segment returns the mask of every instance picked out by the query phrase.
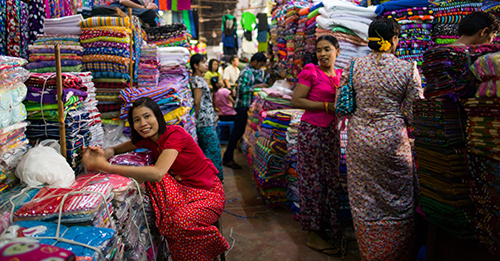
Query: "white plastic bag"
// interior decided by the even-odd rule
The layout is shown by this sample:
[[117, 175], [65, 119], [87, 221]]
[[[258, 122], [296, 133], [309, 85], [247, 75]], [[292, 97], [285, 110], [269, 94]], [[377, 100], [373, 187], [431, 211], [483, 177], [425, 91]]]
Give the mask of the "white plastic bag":
[[[28, 151], [23, 157], [16, 169], [16, 176], [29, 187], [36, 187], [42, 185], [47, 185], [52, 188], [69, 188], [75, 180], [75, 173], [62, 155], [52, 147], [41, 146], [37, 146]], [[54, 144], [48, 144], [50, 145], [54, 146]]]

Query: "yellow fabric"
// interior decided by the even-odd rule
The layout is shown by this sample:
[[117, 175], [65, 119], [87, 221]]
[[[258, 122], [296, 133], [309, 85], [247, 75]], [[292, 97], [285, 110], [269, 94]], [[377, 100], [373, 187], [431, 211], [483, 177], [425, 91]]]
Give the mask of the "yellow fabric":
[[98, 36], [100, 37], [96, 37], [84, 40], [81, 40], [81, 43], [90, 43], [100, 41], [112, 42], [123, 43], [130, 43], [130, 38], [128, 37], [120, 38], [116, 37], [102, 36]]
[[[176, 109], [173, 111], [164, 115], [165, 122], [168, 122], [175, 119], [178, 119], [184, 115], [188, 112], [190, 108], [184, 107], [179, 107], [181, 108]], [[127, 127], [131, 127], [130, 126], [127, 120], [125, 123], [126, 128]]]
[[131, 29], [126, 27], [110, 26], [101, 26], [99, 27], [94, 27], [86, 28], [82, 28], [83, 31], [90, 30], [98, 30], [109, 31], [122, 32], [130, 34], [132, 33], [132, 31]]

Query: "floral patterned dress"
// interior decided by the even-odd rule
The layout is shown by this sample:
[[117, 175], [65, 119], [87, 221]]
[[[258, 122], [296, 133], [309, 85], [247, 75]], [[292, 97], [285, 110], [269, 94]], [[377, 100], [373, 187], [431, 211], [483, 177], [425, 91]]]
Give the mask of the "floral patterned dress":
[[[408, 260], [413, 240], [415, 196], [415, 190], [418, 185], [417, 177], [413, 170], [412, 153], [406, 127], [412, 120], [412, 107], [416, 99], [424, 98], [419, 74], [416, 65], [397, 59], [394, 55], [385, 53], [377, 64], [375, 53], [357, 59], [354, 66], [353, 85], [356, 95], [356, 110], [349, 121], [348, 130], [348, 143], [346, 149], [348, 177], [348, 189], [350, 205], [362, 260]], [[342, 83], [347, 81], [351, 68], [346, 68], [342, 77]]]

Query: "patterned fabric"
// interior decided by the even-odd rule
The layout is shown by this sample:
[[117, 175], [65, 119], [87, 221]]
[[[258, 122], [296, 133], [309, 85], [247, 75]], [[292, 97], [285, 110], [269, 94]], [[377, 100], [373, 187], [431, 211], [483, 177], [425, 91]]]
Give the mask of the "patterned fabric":
[[99, 55], [97, 54], [104, 55], [112, 55], [125, 57], [129, 58], [130, 56], [130, 51], [125, 49], [121, 49], [109, 47], [96, 47], [94, 48], [88, 48], [84, 50], [84, 55]]
[[92, 38], [105, 36], [110, 37], [125, 38], [129, 36], [131, 34], [124, 31], [115, 30], [111, 30], [95, 29], [91, 28], [91, 30], [83, 30], [83, 32], [80, 38], [81, 40], [85, 40], [92, 39]]
[[216, 132], [215, 126], [209, 126], [205, 127], [197, 127], [198, 144], [205, 155], [209, 159], [210, 159], [219, 172], [218, 176], [221, 181], [223, 180], [223, 174], [222, 159], [220, 145], [217, 130]]
[[109, 62], [121, 64], [125, 65], [129, 65], [130, 63], [130, 59], [128, 58], [118, 56], [110, 55], [86, 55], [82, 57], [82, 62]]
[[116, 48], [120, 49], [124, 49], [129, 50], [130, 46], [129, 44], [123, 43], [110, 42], [102, 41], [97, 41], [99, 42], [86, 43], [82, 43], [83, 48], [87, 49], [87, 48], [106, 47]]
[[235, 104], [235, 108], [242, 107], [249, 108], [252, 101], [253, 94], [252, 93], [254, 85], [262, 83], [269, 83], [270, 77], [271, 76], [262, 70], [257, 70], [248, 65], [241, 71], [239, 79], [238, 77], [237, 94]]
[[130, 19], [127, 17], [122, 18], [114, 17], [91, 17], [91, 18], [84, 19], [86, 20], [80, 22], [80, 26], [83, 28], [87, 28], [105, 26], [118, 26], [130, 28]]
[[[336, 113], [339, 115], [344, 116], [352, 114], [356, 108], [355, 95], [354, 89], [352, 85], [353, 70], [351, 70], [349, 74], [349, 78], [347, 83], [341, 87], [337, 99]], [[351, 68], [354, 68], [355, 60], [354, 58], [351, 62]]]
[[150, 194], [156, 217], [156, 224], [161, 234], [166, 237], [173, 260], [212, 260], [230, 247], [229, 245], [217, 228], [213, 225], [217, 220], [223, 211], [225, 202], [225, 194], [221, 183], [216, 177], [213, 188], [209, 190], [201, 189], [197, 189], [183, 185], [176, 181], [172, 176], [167, 174], [161, 182], [146, 182], [146, 186]]
[[129, 71], [129, 66], [110, 62], [88, 62], [83, 64], [82, 69], [84, 71], [93, 71], [91, 72], [100, 71], [110, 71], [124, 73], [128, 73]]
[[19, 22], [16, 8], [18, 4], [16, 4], [18, 0], [7, 0], [7, 7], [6, 12], [7, 10], [6, 17], [8, 22], [7, 27], [7, 55], [16, 57], [20, 57], [20, 42], [21, 40], [19, 26]]
[[202, 94], [200, 108], [197, 117], [197, 127], [207, 127], [216, 125], [216, 118], [215, 120], [216, 115], [214, 110], [211, 96], [209, 87], [204, 78], [197, 76], [193, 76], [191, 80], [191, 89], [202, 89]]
[[[6, 15], [7, 13], [7, 8], [0, 8], [0, 55], [6, 55], [7, 49], [7, 19]], [[6, 0], [0, 0], [0, 6], [6, 6], [7, 2]]]
[[[413, 114], [412, 109], [414, 101], [423, 97], [423, 91], [419, 74], [414, 64], [397, 59], [394, 55], [385, 53], [378, 64], [374, 53], [357, 59], [353, 76], [353, 86], [356, 93], [356, 103], [357, 107], [349, 122], [348, 129], [348, 143], [346, 147], [349, 200], [354, 222], [362, 229], [356, 231], [358, 243], [363, 246], [362, 256], [374, 257], [381, 252], [380, 246], [388, 251], [406, 253], [411, 246], [407, 241], [399, 241], [395, 246], [394, 237], [384, 237], [377, 241], [365, 241], [372, 238], [363, 236], [368, 230], [368, 235], [376, 235], [381, 225], [387, 235], [395, 235], [406, 234], [407, 238], [413, 235], [405, 233], [409, 230], [404, 220], [413, 219], [414, 212], [415, 194], [418, 183], [416, 175], [413, 171], [413, 163], [411, 149], [407, 132], [407, 124], [412, 122]], [[341, 81], [346, 82], [350, 67], [344, 73]], [[371, 227], [374, 221], [377, 226]]]
[[71, 261], [76, 259], [75, 254], [68, 250], [55, 246], [33, 242], [30, 243], [17, 242], [13, 243], [9, 243], [0, 249], [0, 261], [28, 260], [35, 261], [53, 260], [66, 261]]
[[[401, 221], [392, 221], [384, 220], [371, 222], [358, 220], [354, 225], [360, 253], [363, 260], [379, 260], [390, 261], [411, 260], [410, 250], [414, 240], [414, 231], [415, 223], [412, 217]], [[370, 244], [372, 242], [387, 242], [384, 244], [376, 243]]]
[[299, 126], [298, 139], [297, 174], [299, 179], [300, 203], [300, 222], [304, 230], [317, 231], [324, 228], [323, 225], [330, 226], [336, 237], [340, 237], [340, 229], [338, 218], [340, 203], [339, 199], [340, 191], [339, 163], [340, 147], [339, 134], [335, 127], [335, 121], [332, 121], [328, 127], [319, 127], [302, 121]]

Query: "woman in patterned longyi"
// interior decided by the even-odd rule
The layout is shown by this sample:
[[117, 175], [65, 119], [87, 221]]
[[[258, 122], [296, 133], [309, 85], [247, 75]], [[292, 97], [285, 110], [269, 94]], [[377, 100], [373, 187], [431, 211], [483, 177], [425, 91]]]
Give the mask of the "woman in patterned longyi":
[[400, 27], [395, 21], [387, 19], [373, 21], [369, 28], [369, 46], [374, 52], [362, 58], [356, 59], [353, 68], [347, 67], [342, 76], [342, 84], [348, 80], [350, 70], [354, 70], [352, 82], [356, 97], [356, 109], [350, 119], [348, 126], [348, 143], [346, 148], [349, 198], [359, 248], [363, 260], [408, 261], [413, 239], [414, 222], [415, 188], [418, 182], [413, 167], [411, 148], [406, 128], [412, 121], [412, 108], [414, 101], [424, 97], [419, 74], [416, 65], [396, 58], [394, 54], [399, 40]]
[[212, 98], [211, 91], [203, 76], [207, 71], [206, 57], [199, 54], [194, 54], [190, 60], [190, 64], [193, 71], [193, 76], [190, 81], [194, 100], [194, 109], [196, 114], [197, 122], [196, 121], [197, 128], [198, 144], [207, 158], [209, 158], [219, 171], [218, 177], [223, 181], [223, 174], [221, 150], [217, 131], [216, 130], [216, 116]]
[[[336, 38], [332, 36], [322, 36], [317, 39], [316, 46], [316, 54], [320, 65], [307, 64], [298, 77], [299, 81], [293, 94], [292, 103], [294, 107], [306, 110], [302, 117], [299, 129], [298, 140], [297, 172], [299, 177], [300, 205], [300, 214], [299, 218], [303, 229], [308, 231], [308, 246], [323, 253], [330, 255], [341, 255], [338, 245], [341, 234], [338, 218], [340, 206], [340, 178], [339, 174], [340, 136], [336, 128], [336, 119], [334, 111], [334, 104], [336, 89], [339, 85], [342, 71], [334, 68], [336, 58], [340, 52], [339, 44]], [[334, 238], [332, 244], [325, 233], [327, 229], [332, 229]]]
[[[155, 211], [156, 219], [156, 224], [161, 234], [166, 237], [173, 260], [212, 260], [229, 248], [229, 244], [214, 225], [224, 209], [225, 201], [225, 195], [221, 182], [217, 176], [218, 171], [210, 160], [206, 158], [200, 148], [188, 132], [178, 125], [166, 126], [163, 116], [159, 107], [151, 98], [143, 97], [134, 102], [129, 111], [128, 120], [131, 127], [132, 140], [111, 148], [102, 149], [95, 147], [84, 148], [82, 154], [82, 162], [88, 170], [94, 170], [106, 173], [113, 173], [132, 178], [145, 183]], [[116, 154], [132, 151], [138, 148], [146, 148], [152, 151], [156, 162], [154, 166], [136, 167], [109, 164], [107, 160]]]

